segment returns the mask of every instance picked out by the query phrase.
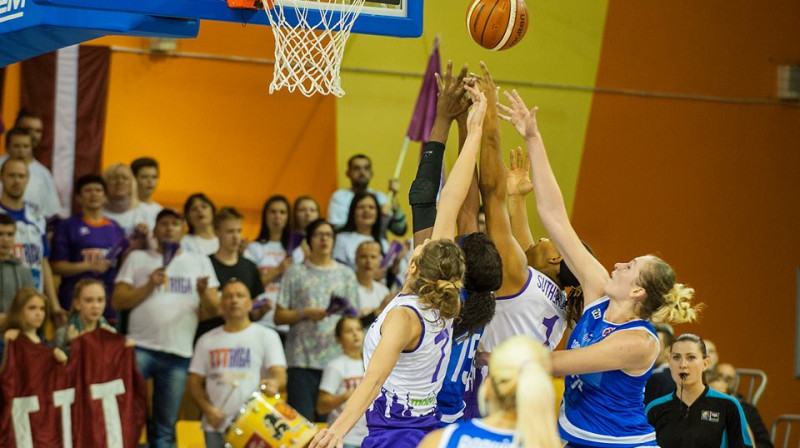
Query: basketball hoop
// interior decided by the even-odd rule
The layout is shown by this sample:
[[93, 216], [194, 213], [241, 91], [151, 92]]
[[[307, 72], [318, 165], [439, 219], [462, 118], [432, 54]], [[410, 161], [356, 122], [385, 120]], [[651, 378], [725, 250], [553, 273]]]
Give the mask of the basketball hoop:
[[[298, 90], [304, 95], [309, 97], [316, 93], [341, 97], [345, 92], [341, 89], [340, 71], [345, 45], [356, 19], [363, 8], [365, 0], [269, 0], [264, 2], [264, 7], [275, 38], [275, 56], [274, 75], [269, 90], [270, 94], [285, 87], [291, 92]], [[287, 19], [287, 15], [296, 16], [296, 23]]]

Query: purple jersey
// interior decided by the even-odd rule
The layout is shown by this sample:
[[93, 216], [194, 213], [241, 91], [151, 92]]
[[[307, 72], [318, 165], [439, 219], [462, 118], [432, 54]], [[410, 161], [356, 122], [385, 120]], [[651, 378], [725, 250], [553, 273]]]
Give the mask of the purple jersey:
[[[79, 214], [60, 222], [53, 236], [51, 262], [56, 263], [60, 261], [73, 262], [79, 262], [105, 259], [109, 249], [125, 237], [124, 230], [115, 222], [106, 218], [96, 221], [89, 221]], [[106, 309], [104, 314], [107, 319], [113, 319], [117, 317], [115, 311], [111, 309], [110, 300], [117, 268], [115, 260], [111, 260], [112, 266], [105, 273], [85, 272], [76, 275], [63, 277], [59, 290], [59, 299], [62, 307], [68, 311], [71, 307], [74, 288], [78, 281], [85, 278], [93, 278], [102, 281], [105, 286], [107, 297]]]

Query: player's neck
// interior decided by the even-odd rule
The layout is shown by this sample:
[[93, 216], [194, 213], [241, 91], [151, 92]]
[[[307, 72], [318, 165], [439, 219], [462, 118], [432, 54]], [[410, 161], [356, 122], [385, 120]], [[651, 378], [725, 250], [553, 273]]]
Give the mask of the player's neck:
[[372, 225], [362, 225], [356, 224], [356, 233], [367, 236], [371, 236], [372, 232]]
[[609, 322], [617, 324], [625, 323], [639, 318], [636, 314], [633, 308], [633, 304], [629, 302], [618, 302], [612, 299], [605, 313], [604, 319]]
[[239, 332], [244, 330], [250, 326], [251, 324], [249, 317], [245, 316], [244, 318], [238, 319], [226, 319], [223, 329], [225, 331], [231, 333]]
[[148, 205], [152, 203], [152, 201], [151, 196], [139, 195], [138, 198], [139, 198], [139, 202], [143, 204], [147, 204]]
[[486, 424], [492, 427], [499, 429], [515, 429], [517, 425], [517, 416], [516, 411], [507, 411], [503, 412], [492, 413], [483, 419]]
[[0, 251], [0, 261], [4, 261], [11, 260], [13, 256], [12, 251], [10, 250], [6, 251]]

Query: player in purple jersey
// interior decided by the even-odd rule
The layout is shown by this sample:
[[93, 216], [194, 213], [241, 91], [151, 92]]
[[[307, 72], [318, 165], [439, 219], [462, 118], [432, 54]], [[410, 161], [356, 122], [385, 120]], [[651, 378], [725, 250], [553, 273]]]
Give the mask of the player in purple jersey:
[[[88, 278], [101, 280], [109, 297], [113, 292], [113, 284], [117, 268], [117, 260], [109, 258], [109, 250], [125, 238], [124, 230], [115, 222], [103, 216], [103, 207], [106, 202], [106, 184], [102, 177], [92, 174], [83, 176], [77, 180], [75, 190], [81, 212], [59, 223], [53, 237], [51, 259], [53, 272], [62, 277], [59, 292], [60, 303], [64, 309], [71, 309], [74, 288], [80, 280]], [[118, 314], [112, 308], [108, 300], [103, 316], [113, 324]]]
[[517, 92], [504, 93], [511, 106], [500, 105], [502, 119], [510, 122], [525, 139], [533, 169], [533, 181], [539, 217], [562, 255], [579, 280], [588, 304], [570, 339], [570, 350], [553, 352], [553, 374], [568, 375], [559, 425], [562, 437], [572, 446], [634, 447], [656, 445], [655, 436], [644, 415], [643, 390], [660, 348], [655, 332], [648, 320], [677, 323], [694, 320], [696, 313], [690, 303], [694, 290], [675, 281], [675, 273], [669, 265], [657, 257], [649, 255], [637, 257], [627, 263], [617, 263], [611, 276], [583, 245], [571, 225], [562, 196], [548, 160], [536, 120], [537, 107], [529, 110]]
[[[320, 432], [311, 443], [310, 448], [326, 448], [341, 447], [343, 437], [366, 411], [369, 434], [361, 447], [415, 447], [425, 434], [438, 427], [436, 395], [441, 387], [446, 367], [442, 365], [449, 353], [451, 320], [458, 315], [460, 307], [459, 289], [463, 283], [465, 267], [463, 254], [453, 241], [457, 213], [465, 199], [475, 166], [486, 105], [486, 96], [473, 87], [465, 86], [474, 101], [467, 120], [468, 130], [467, 140], [442, 191], [431, 240], [416, 247], [408, 271], [408, 277], [401, 293], [387, 307], [370, 328], [365, 345], [366, 372], [362, 381], [351, 396], [339, 418], [327, 429]], [[449, 69], [444, 81], [438, 79], [439, 91], [453, 81]]]

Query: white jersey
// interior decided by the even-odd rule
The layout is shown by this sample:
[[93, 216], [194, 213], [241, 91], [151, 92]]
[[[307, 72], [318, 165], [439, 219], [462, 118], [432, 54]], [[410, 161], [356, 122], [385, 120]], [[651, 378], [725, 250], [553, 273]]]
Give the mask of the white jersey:
[[371, 406], [370, 412], [379, 400], [381, 406], [385, 411], [385, 416], [388, 420], [395, 416], [416, 417], [432, 414], [436, 409], [436, 397], [440, 390], [446, 373], [452, 342], [452, 319], [440, 319], [437, 310], [423, 310], [416, 295], [398, 295], [389, 304], [370, 327], [365, 338], [364, 349], [364, 361], [366, 369], [380, 339], [383, 322], [390, 311], [398, 307], [408, 307], [415, 311], [423, 328], [419, 341], [414, 350], [403, 352], [382, 387], [381, 394]]
[[481, 345], [483, 350], [490, 352], [499, 344], [513, 336], [520, 335], [526, 335], [532, 337], [547, 346], [550, 350], [554, 350], [559, 343], [564, 333], [566, 326], [566, 295], [555, 283], [544, 274], [528, 266], [529, 276], [527, 282], [519, 293], [511, 296], [497, 297], [495, 315], [488, 325], [481, 339]]

